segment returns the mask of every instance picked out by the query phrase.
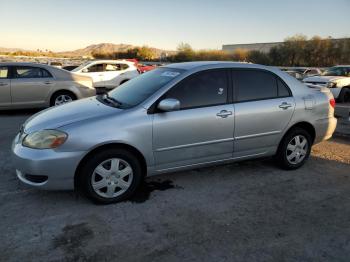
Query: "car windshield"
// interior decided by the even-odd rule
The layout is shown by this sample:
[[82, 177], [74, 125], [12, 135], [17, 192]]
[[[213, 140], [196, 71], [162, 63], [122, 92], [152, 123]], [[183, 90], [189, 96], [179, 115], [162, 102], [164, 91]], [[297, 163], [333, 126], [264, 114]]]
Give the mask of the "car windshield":
[[84, 63], [72, 70], [72, 72], [76, 72], [82, 69], [86, 66], [90, 64], [92, 62], [86, 62]]
[[139, 104], [149, 97], [157, 91], [162, 87], [182, 74], [185, 70], [180, 69], [166, 68], [158, 68], [141, 75], [126, 82], [107, 94], [108, 96], [117, 101], [125, 108], [132, 107]]
[[350, 76], [350, 67], [332, 67], [328, 69], [323, 73], [321, 74], [324, 76]]

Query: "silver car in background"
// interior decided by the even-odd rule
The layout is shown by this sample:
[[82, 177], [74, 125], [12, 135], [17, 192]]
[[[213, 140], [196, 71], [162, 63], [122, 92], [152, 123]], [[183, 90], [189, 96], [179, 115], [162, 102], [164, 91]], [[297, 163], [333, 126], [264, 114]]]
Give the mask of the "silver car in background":
[[46, 65], [33, 63], [0, 63], [0, 109], [35, 108], [46, 107], [63, 104], [78, 99], [94, 96], [97, 92], [93, 86], [92, 79], [86, 76], [82, 76], [76, 75], [64, 70]]
[[109, 203], [120, 201], [129, 198], [135, 192], [144, 177], [162, 173], [178, 171], [216, 164], [269, 156], [275, 156], [279, 165], [285, 169], [296, 169], [303, 165], [309, 156], [312, 145], [331, 137], [336, 127], [336, 120], [334, 116], [334, 99], [327, 88], [309, 88], [299, 81], [278, 69], [252, 64], [224, 62], [190, 62], [169, 65], [155, 69], [129, 81], [107, 94], [49, 109], [30, 118], [23, 126], [14, 140], [12, 147], [14, 161], [18, 178], [26, 184], [39, 188], [58, 190], [80, 188], [90, 198], [96, 202]]

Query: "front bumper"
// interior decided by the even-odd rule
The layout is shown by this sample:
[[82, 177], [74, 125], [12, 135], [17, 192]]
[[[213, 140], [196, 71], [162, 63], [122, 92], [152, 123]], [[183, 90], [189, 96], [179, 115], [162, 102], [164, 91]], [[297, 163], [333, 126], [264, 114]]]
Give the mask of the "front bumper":
[[24, 147], [21, 143], [18, 143], [18, 135], [12, 145], [12, 155], [13, 163], [16, 169], [18, 179], [27, 185], [39, 188], [51, 190], [70, 190], [74, 189], [74, 178], [76, 169], [79, 163], [84, 156], [86, 152], [61, 152], [56, 150], [48, 149], [41, 150]]

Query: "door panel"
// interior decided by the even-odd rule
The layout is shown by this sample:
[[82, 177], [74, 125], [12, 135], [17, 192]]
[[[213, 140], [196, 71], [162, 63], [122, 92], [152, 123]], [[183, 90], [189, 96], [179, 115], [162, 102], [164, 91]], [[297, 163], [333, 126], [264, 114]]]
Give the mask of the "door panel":
[[9, 68], [6, 66], [0, 66], [0, 108], [1, 106], [5, 106], [7, 107], [11, 105], [11, 88], [10, 90], [11, 85], [11, 81], [9, 78]]
[[95, 87], [104, 87], [104, 73], [105, 75], [104, 68], [104, 64], [93, 64], [83, 69], [82, 71], [86, 70], [89, 72], [82, 72], [82, 74], [86, 75], [92, 78], [94, 86]]
[[[153, 124], [153, 143], [155, 160], [159, 170], [198, 163], [224, 159], [232, 157], [233, 145], [234, 117], [234, 108], [232, 104], [223, 105], [170, 112], [158, 113], [154, 115]], [[233, 112], [229, 115], [218, 116], [224, 109], [228, 112]]]
[[106, 64], [105, 66], [104, 79], [104, 83], [106, 87], [115, 87], [118, 85], [119, 81], [120, 75], [126, 71], [127, 70], [122, 70], [122, 64]]
[[11, 81], [10, 79], [6, 79], [0, 78], [0, 107], [3, 106], [11, 106]]
[[295, 102], [287, 85], [277, 76], [267, 70], [253, 69], [241, 69], [237, 70], [233, 70], [233, 82], [235, 101], [235, 128], [234, 157], [241, 157], [250, 155], [267, 153], [274, 150], [278, 145], [283, 131], [288, 124], [293, 114], [295, 106]]
[[[280, 98], [263, 100], [259, 101], [243, 102], [235, 104], [235, 129], [234, 156], [238, 157], [246, 155], [263, 153], [271, 147], [278, 145], [282, 132], [288, 124], [293, 114], [295, 105], [294, 98], [292, 97], [287, 97], [285, 98]], [[291, 106], [284, 109], [279, 106], [283, 105], [285, 103]]]
[[12, 79], [11, 83], [12, 105], [24, 105], [29, 104], [38, 105], [45, 104], [51, 88], [55, 85], [55, 81], [51, 78], [25, 78], [21, 79]]
[[50, 90], [56, 83], [50, 72], [40, 67], [32, 66], [14, 66], [13, 69], [13, 77], [11, 81], [11, 87], [12, 105], [16, 106], [27, 105], [32, 105], [41, 106], [47, 105], [47, 101]]

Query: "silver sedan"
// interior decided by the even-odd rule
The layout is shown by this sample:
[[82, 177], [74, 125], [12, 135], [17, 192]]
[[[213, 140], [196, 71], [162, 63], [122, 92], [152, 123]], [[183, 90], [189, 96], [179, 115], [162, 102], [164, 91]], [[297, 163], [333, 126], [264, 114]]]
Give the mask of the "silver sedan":
[[60, 105], [74, 100], [96, 95], [96, 91], [93, 86], [92, 79], [88, 77], [76, 75], [65, 70], [45, 65], [33, 63], [0, 63], [0, 109], [29, 108], [36, 108]]
[[333, 95], [325, 88], [310, 88], [287, 74], [277, 69], [251, 64], [223, 62], [190, 62], [170, 65], [153, 70], [129, 81], [107, 94], [71, 103], [59, 107], [49, 109], [30, 118], [23, 126], [14, 141], [12, 147], [17, 176], [24, 183], [38, 188], [51, 189], [67, 189], [80, 188], [94, 201], [105, 203], [117, 202], [129, 198], [136, 190], [145, 176], [249, 159], [270, 156], [276, 156], [276, 163], [285, 169], [295, 169], [301, 167], [309, 157], [312, 144], [331, 138], [336, 126]]

